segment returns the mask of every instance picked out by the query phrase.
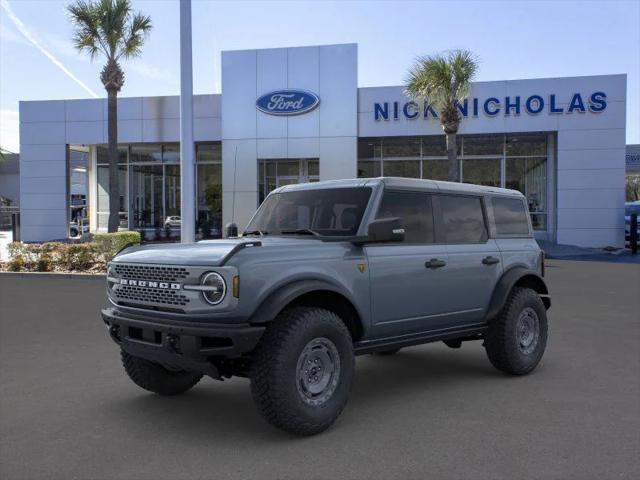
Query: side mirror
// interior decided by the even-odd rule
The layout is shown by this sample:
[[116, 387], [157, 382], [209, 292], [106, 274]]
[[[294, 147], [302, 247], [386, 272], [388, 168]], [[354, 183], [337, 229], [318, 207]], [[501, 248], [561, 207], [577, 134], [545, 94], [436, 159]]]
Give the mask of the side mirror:
[[236, 224], [232, 222], [226, 225], [226, 237], [229, 238], [233, 238], [238, 237], [238, 228]]
[[367, 243], [392, 242], [400, 242], [404, 240], [405, 230], [399, 217], [394, 217], [392, 218], [378, 219], [371, 222], [368, 227]]

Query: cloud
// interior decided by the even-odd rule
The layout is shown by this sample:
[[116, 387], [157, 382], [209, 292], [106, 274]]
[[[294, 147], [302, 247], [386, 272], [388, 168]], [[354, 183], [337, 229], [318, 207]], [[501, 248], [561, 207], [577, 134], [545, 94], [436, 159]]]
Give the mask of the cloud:
[[140, 76], [153, 80], [157, 80], [164, 81], [172, 85], [179, 85], [179, 83], [175, 73], [167, 69], [158, 67], [141, 61], [134, 60], [123, 68], [126, 70], [130, 70]]
[[18, 111], [2, 109], [0, 112], [0, 147], [11, 152], [19, 152], [19, 116]]
[[37, 49], [42, 53], [55, 65], [67, 75], [72, 80], [76, 83], [94, 98], [100, 98], [100, 96], [96, 93], [77, 77], [59, 60], [43, 46], [41, 44], [21, 20], [16, 16], [11, 7], [8, 0], [0, 0], [0, 4], [6, 12], [9, 18], [24, 37]]

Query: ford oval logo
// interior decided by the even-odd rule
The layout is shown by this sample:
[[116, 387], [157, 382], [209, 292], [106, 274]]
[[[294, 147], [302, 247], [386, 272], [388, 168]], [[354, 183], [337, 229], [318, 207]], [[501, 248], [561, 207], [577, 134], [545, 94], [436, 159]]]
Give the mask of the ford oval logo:
[[263, 95], [258, 98], [256, 102], [257, 109], [267, 114], [274, 115], [296, 115], [305, 113], [311, 111], [319, 105], [320, 101], [319, 97], [313, 93], [301, 90], [278, 90]]

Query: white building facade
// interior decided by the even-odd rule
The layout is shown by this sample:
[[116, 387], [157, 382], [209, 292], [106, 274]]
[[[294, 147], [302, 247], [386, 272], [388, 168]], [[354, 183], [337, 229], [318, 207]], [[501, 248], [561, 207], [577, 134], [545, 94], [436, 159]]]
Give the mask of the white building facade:
[[[428, 103], [405, 97], [402, 86], [357, 88], [357, 44], [222, 52], [222, 94], [194, 96], [194, 136], [196, 144], [196, 228], [201, 237], [220, 237], [224, 225], [233, 220], [242, 228], [267, 193], [278, 186], [298, 182], [385, 175], [446, 179], [445, 142], [436, 112]], [[518, 189], [527, 197], [537, 238], [564, 244], [587, 246], [623, 246], [624, 212], [626, 74], [583, 77], [476, 82], [467, 101], [458, 106], [463, 117], [458, 139], [462, 181]], [[64, 238], [68, 235], [70, 209], [69, 160], [72, 150], [88, 151], [88, 211], [92, 231], [106, 228], [108, 211], [107, 124], [106, 99], [20, 102], [20, 181], [22, 240], [37, 241]], [[164, 228], [167, 217], [180, 215], [179, 96], [122, 98], [118, 102], [120, 205], [122, 227], [145, 230], [149, 235]]]

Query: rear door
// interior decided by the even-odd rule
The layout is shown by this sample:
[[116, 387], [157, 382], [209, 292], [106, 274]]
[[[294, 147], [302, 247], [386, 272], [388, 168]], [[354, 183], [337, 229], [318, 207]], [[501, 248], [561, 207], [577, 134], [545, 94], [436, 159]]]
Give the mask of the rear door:
[[489, 237], [483, 196], [442, 194], [439, 198], [441, 217], [449, 261], [448, 263], [450, 280], [457, 292], [453, 297], [451, 322], [456, 325], [474, 323], [483, 320], [495, 286], [502, 272], [502, 260], [496, 241]]
[[446, 311], [449, 293], [446, 280], [448, 258], [445, 244], [438, 243], [434, 225], [433, 195], [423, 192], [395, 191], [385, 191], [376, 218], [401, 217], [405, 231], [405, 238], [403, 242], [368, 244], [365, 249], [369, 264], [371, 292], [371, 306], [374, 337], [389, 336], [425, 331], [438, 328], [443, 321], [441, 314]]

